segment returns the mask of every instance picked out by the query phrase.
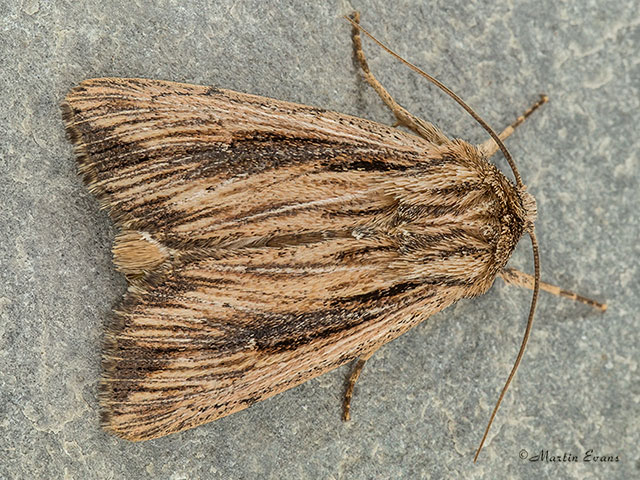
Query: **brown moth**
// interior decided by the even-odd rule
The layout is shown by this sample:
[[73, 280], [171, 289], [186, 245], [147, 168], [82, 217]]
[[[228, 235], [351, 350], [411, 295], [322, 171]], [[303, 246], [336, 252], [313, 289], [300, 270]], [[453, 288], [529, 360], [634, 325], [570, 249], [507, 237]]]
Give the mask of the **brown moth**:
[[381, 346], [460, 299], [485, 293], [500, 274], [513, 283], [534, 284], [532, 277], [504, 268], [523, 232], [532, 232], [536, 213], [535, 202], [518, 177], [515, 185], [487, 160], [502, 145], [497, 136], [479, 147], [457, 139], [451, 140], [431, 124], [414, 117], [393, 101], [367, 68], [356, 27], [353, 40], [366, 77], [404, 125], [418, 135], [356, 117], [292, 103], [221, 89], [155, 80], [112, 78], [86, 80], [69, 92], [63, 104], [64, 122], [77, 151], [79, 167], [85, 182], [120, 229], [113, 248], [115, 266], [127, 277], [130, 287], [106, 335], [100, 397], [105, 429], [132, 441], [146, 440], [185, 430], [235, 412], [358, 358], [346, 396], [345, 417], [354, 385], [365, 360]]

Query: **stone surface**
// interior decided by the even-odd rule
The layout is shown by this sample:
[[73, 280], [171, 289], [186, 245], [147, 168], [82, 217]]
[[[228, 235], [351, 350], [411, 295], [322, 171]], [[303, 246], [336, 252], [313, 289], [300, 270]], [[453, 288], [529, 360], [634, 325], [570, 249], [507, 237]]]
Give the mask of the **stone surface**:
[[[0, 347], [0, 478], [164, 478], [168, 479], [253, 478], [630, 478], [639, 476], [640, 408], [638, 313], [640, 309], [639, 231], [640, 17], [636, 0], [551, 2], [547, 0], [392, 2], [372, 1], [299, 2], [219, 1], [1, 1], [0, 6]], [[100, 76], [138, 76], [208, 84], [314, 105], [391, 123], [393, 118], [362, 80], [353, 63], [349, 25], [340, 17], [355, 8], [363, 12], [363, 24], [388, 44], [459, 92], [496, 130], [509, 123], [544, 91], [552, 99], [507, 141], [523, 177], [539, 204], [538, 230], [544, 279], [609, 302], [607, 314], [545, 294], [541, 296], [534, 330], [525, 359], [499, 413], [479, 462], [472, 464], [473, 454], [521, 340], [530, 294], [498, 281], [486, 296], [458, 303], [382, 349], [368, 364], [357, 388], [351, 423], [339, 420], [346, 366], [249, 409], [194, 430], [137, 445], [108, 435], [99, 428], [97, 393], [103, 325], [125, 289], [124, 279], [112, 269], [110, 251], [115, 229], [77, 176], [71, 147], [65, 139], [58, 106], [66, 91], [85, 78]], [[369, 42], [365, 46], [373, 70], [402, 105], [441, 126], [449, 134], [480, 143], [486, 134], [452, 101]], [[551, 455], [575, 454], [578, 462], [531, 462], [518, 457], [524, 449], [530, 457], [546, 449]], [[532, 271], [530, 247], [525, 238], [510, 265]], [[619, 456], [618, 463], [583, 462], [584, 451], [592, 449], [594, 454]]]

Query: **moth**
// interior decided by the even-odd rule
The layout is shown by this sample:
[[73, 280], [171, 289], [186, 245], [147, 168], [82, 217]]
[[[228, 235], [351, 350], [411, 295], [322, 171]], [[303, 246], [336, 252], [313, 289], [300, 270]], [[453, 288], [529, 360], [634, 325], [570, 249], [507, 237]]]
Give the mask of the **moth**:
[[536, 288], [526, 336], [533, 316], [539, 281], [535, 240], [536, 278], [504, 267], [525, 231], [532, 237], [537, 208], [514, 167], [515, 184], [487, 160], [500, 148], [512, 162], [502, 142], [545, 98], [498, 136], [484, 124], [493, 138], [478, 146], [447, 137], [433, 125], [415, 117], [397, 104], [370, 72], [362, 48], [357, 15], [352, 39], [364, 76], [409, 132], [368, 120], [321, 109], [223, 89], [144, 79], [106, 78], [85, 80], [69, 92], [62, 106], [64, 122], [76, 150], [80, 174], [119, 228], [113, 249], [115, 267], [125, 275], [130, 286], [105, 336], [100, 398], [104, 428], [131, 441], [147, 440], [188, 429], [238, 411], [358, 358], [345, 395], [346, 419], [354, 386], [365, 362], [377, 349], [458, 300], [486, 293], [499, 274], [509, 282]]

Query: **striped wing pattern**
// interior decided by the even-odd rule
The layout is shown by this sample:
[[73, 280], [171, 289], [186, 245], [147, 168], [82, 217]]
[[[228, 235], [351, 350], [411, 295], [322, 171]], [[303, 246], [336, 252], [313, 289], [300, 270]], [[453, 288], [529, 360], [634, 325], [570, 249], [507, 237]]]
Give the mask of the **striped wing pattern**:
[[374, 122], [306, 106], [226, 90], [154, 80], [105, 78], [88, 80], [71, 90], [62, 106], [68, 132], [75, 143], [81, 174], [120, 229], [114, 248], [114, 262], [130, 281], [130, 288], [106, 335], [101, 400], [105, 428], [129, 440], [144, 440], [184, 430], [234, 412], [330, 370], [390, 340], [460, 298], [485, 292], [501, 266], [495, 260], [506, 234], [503, 217], [510, 207], [496, 192], [511, 185], [468, 144], [458, 141], [437, 147], [420, 138]]

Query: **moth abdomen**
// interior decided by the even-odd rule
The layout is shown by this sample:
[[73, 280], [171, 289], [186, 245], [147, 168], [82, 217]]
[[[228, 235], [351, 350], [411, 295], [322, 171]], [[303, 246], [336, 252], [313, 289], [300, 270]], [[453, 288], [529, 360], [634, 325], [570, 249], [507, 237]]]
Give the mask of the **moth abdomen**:
[[140, 275], [157, 270], [167, 261], [170, 259], [170, 254], [168, 249], [158, 241], [154, 240], [148, 232], [140, 231], [125, 230], [119, 233], [116, 237], [113, 248], [114, 263], [118, 269], [124, 274], [133, 276]]

